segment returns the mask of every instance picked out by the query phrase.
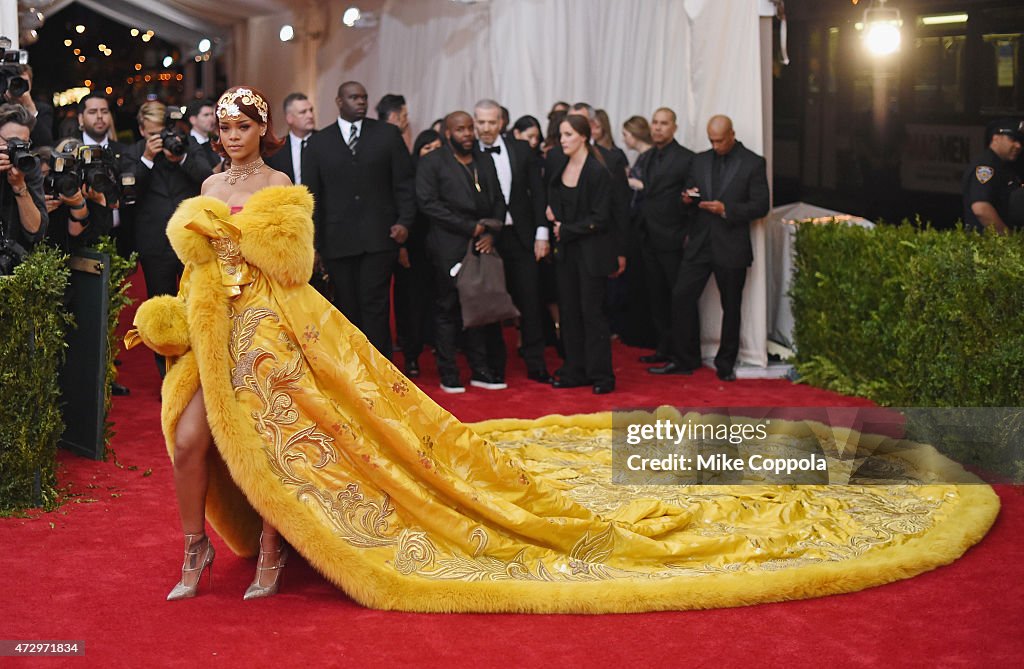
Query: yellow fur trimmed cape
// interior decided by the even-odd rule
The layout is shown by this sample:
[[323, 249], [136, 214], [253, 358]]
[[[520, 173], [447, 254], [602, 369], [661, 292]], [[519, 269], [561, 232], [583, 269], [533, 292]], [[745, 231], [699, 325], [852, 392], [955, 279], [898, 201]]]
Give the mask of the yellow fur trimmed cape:
[[312, 266], [311, 197], [303, 187], [270, 187], [255, 194], [240, 213], [231, 215], [223, 202], [201, 196], [184, 202], [171, 220], [167, 234], [187, 269], [180, 296], [140, 307], [137, 323], [143, 341], [175, 358], [164, 385], [163, 429], [172, 454], [175, 423], [201, 383], [217, 450], [207, 508], [211, 522], [236, 553], [252, 555], [262, 514], [324, 575], [358, 601], [371, 607], [420, 611], [623, 612], [729, 606], [850, 591], [899, 579], [951, 562], [982, 537], [998, 511], [998, 499], [988, 486], [928, 485], [865, 489], [853, 486], [769, 486], [638, 488], [611, 485], [607, 477], [609, 415], [552, 417], [536, 421], [497, 421], [478, 426], [488, 441], [433, 402], [369, 345], [367, 339], [305, 283]]

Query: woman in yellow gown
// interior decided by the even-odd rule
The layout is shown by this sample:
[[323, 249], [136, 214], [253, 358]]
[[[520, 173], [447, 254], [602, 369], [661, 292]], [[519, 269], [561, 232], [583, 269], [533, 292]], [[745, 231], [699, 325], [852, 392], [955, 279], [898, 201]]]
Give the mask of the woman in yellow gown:
[[[357, 601], [376, 608], [428, 611], [621, 612], [728, 606], [850, 591], [906, 577], [952, 561], [986, 533], [999, 504], [988, 486], [917, 485], [894, 490], [848, 486], [613, 486], [608, 479], [608, 415], [505, 421], [469, 428], [431, 400], [368, 343], [367, 338], [307, 284], [313, 265], [313, 202], [305, 188], [288, 185], [257, 161], [270, 127], [268, 102], [252, 88], [227, 90], [218, 103], [222, 145], [235, 166], [203, 187], [205, 195], [183, 202], [168, 225], [168, 237], [187, 269], [178, 297], [153, 298], [141, 306], [135, 319], [139, 338], [172, 361], [163, 388], [162, 426], [175, 467], [184, 531], [188, 536], [181, 589], [189, 594], [212, 552], [199, 509], [205, 498], [207, 518], [232, 550], [242, 555], [261, 553], [254, 590], [265, 595], [275, 590], [284, 556], [276, 530], [318, 570]], [[189, 458], [197, 464], [178, 473]], [[200, 480], [209, 473], [209, 493]]]

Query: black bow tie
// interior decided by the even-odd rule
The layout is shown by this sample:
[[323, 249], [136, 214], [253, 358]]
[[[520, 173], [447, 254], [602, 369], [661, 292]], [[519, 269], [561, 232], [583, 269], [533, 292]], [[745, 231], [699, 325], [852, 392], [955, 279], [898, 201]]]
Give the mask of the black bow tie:
[[501, 154], [501, 145], [494, 145], [496, 146], [484, 147], [484, 152], [491, 154]]

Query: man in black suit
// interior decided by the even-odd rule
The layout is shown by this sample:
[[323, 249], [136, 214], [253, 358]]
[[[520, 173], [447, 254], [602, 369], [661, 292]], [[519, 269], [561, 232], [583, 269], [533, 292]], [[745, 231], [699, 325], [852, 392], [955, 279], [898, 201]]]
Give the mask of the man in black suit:
[[[202, 184], [214, 171], [204, 151], [198, 144], [185, 142], [185, 151], [180, 156], [165, 148], [161, 136], [166, 124], [167, 111], [165, 105], [157, 101], [148, 101], [140, 107], [137, 117], [142, 139], [127, 149], [122, 157], [122, 169], [135, 175], [137, 198], [135, 204], [124, 212], [131, 217], [135, 235], [135, 244], [146, 282], [149, 297], [167, 294], [176, 294], [183, 267], [172, 249], [166, 234], [167, 223], [179, 204], [187, 198], [199, 195]], [[164, 356], [157, 355], [157, 363], [162, 376], [164, 372]]]
[[[434, 262], [437, 291], [435, 321], [435, 354], [442, 391], [461, 394], [465, 389], [460, 381], [456, 360], [456, 335], [462, 327], [461, 309], [453, 271], [466, 255], [470, 240], [474, 240], [477, 251], [488, 254], [495, 246], [494, 236], [482, 222], [485, 218], [504, 223], [506, 208], [494, 163], [488, 156], [480, 151], [475, 140], [473, 119], [465, 112], [458, 111], [445, 118], [445, 133], [449, 144], [421, 158], [416, 173], [416, 194], [420, 210], [430, 221], [427, 246]], [[472, 370], [471, 385], [487, 389], [498, 390], [508, 387], [504, 382], [505, 351], [499, 323], [466, 329], [463, 348]]]
[[689, 211], [681, 199], [695, 154], [678, 143], [674, 137], [677, 130], [677, 117], [673, 110], [662, 107], [654, 112], [651, 123], [651, 135], [654, 147], [648, 158], [643, 178], [644, 189], [640, 215], [641, 247], [645, 276], [656, 339], [656, 348], [654, 354], [641, 356], [640, 361], [646, 363], [668, 362], [671, 357], [671, 294], [681, 264]]
[[271, 167], [287, 174], [294, 184], [303, 184], [301, 162], [304, 151], [304, 147], [308, 145], [308, 140], [315, 130], [315, 119], [313, 105], [306, 95], [300, 92], [294, 92], [286, 96], [283, 104], [284, 118], [289, 130], [286, 144], [266, 160], [267, 164]]
[[735, 381], [735, 365], [739, 349], [741, 302], [747, 271], [753, 260], [750, 233], [751, 222], [766, 215], [771, 205], [765, 160], [736, 141], [731, 119], [721, 114], [710, 118], [707, 130], [712, 149], [695, 156], [683, 200], [689, 205], [700, 199], [689, 232], [679, 273], [672, 294], [673, 360], [663, 367], [650, 369], [654, 373], [668, 374], [677, 373], [688, 374], [701, 365], [700, 328], [698, 302], [710, 275], [714, 273], [720, 293], [723, 312], [719, 349], [715, 361], [718, 378], [724, 381]]
[[474, 121], [480, 150], [491, 157], [494, 164], [506, 209], [504, 228], [497, 240], [497, 250], [504, 263], [507, 287], [520, 314], [522, 344], [521, 353], [526, 363], [528, 378], [543, 383], [551, 383], [544, 358], [545, 344], [542, 306], [540, 300], [538, 262], [550, 253], [549, 230], [545, 222], [544, 211], [546, 196], [537, 156], [527, 142], [500, 135], [501, 107], [496, 101], [484, 99], [474, 106]]
[[186, 117], [190, 127], [189, 143], [198, 145], [202, 150], [208, 162], [216, 169], [220, 166], [222, 159], [213, 148], [211, 142], [217, 135], [217, 120], [214, 101], [209, 99], [192, 100], [186, 107]]
[[369, 340], [384, 356], [391, 356], [389, 287], [399, 245], [405, 241], [415, 218], [415, 194], [411, 158], [398, 129], [388, 123], [366, 118], [368, 92], [358, 82], [346, 82], [340, 86], [336, 100], [339, 110], [338, 121], [311, 136], [302, 160], [302, 179], [315, 198], [316, 248], [335, 287], [335, 305]]
[[[111, 150], [118, 165], [120, 165], [128, 147], [120, 142], [110, 139], [112, 124], [112, 115], [108, 99], [99, 92], [91, 92], [81, 99], [78, 104], [78, 119], [82, 132], [81, 140], [83, 145], [97, 145]], [[115, 240], [118, 253], [125, 258], [129, 257], [134, 249], [133, 233], [125, 219], [121, 218], [121, 213], [118, 207], [118, 193], [104, 193], [111, 208], [112, 222], [111, 233]]]

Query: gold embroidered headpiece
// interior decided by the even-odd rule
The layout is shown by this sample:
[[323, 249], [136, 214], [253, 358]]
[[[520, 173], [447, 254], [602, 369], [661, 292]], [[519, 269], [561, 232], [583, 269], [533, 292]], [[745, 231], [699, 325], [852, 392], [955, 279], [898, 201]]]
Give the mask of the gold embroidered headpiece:
[[244, 114], [239, 107], [239, 103], [253, 107], [260, 116], [261, 122], [267, 123], [268, 115], [268, 106], [265, 100], [258, 94], [247, 88], [238, 88], [224, 93], [218, 101], [216, 113], [219, 119], [230, 118], [236, 118]]

